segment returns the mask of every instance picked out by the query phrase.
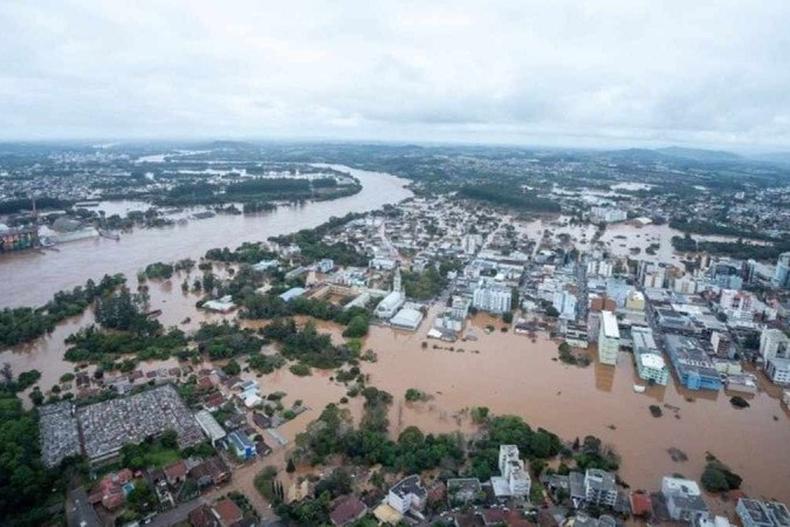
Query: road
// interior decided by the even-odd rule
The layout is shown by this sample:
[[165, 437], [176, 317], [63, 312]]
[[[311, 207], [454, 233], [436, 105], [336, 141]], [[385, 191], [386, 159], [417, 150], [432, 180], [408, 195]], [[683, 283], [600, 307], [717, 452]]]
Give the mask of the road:
[[190, 513], [202, 505], [210, 502], [204, 497], [200, 497], [193, 500], [181, 504], [175, 508], [159, 514], [147, 525], [150, 527], [169, 527], [177, 523], [187, 520]]

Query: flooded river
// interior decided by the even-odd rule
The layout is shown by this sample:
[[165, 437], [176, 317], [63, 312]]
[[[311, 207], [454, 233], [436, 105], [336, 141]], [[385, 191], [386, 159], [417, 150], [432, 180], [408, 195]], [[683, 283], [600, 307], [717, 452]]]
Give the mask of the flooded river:
[[187, 257], [198, 258], [211, 248], [224, 247], [234, 248], [244, 242], [265, 240], [269, 237], [314, 227], [334, 216], [342, 216], [350, 212], [363, 212], [377, 209], [386, 204], [396, 203], [411, 196], [411, 192], [404, 188], [408, 181], [390, 175], [338, 166], [332, 166], [357, 178], [363, 186], [362, 191], [352, 196], [329, 201], [307, 203], [297, 206], [281, 206], [275, 211], [251, 215], [221, 215], [167, 228], [137, 229], [122, 236], [120, 241], [98, 238], [57, 245], [57, 251], [36, 252], [32, 251], [0, 255], [0, 307], [33, 306], [44, 304], [57, 291], [83, 284], [89, 278], [99, 279], [102, 275], [120, 272], [131, 278], [148, 264], [158, 261], [172, 261]]

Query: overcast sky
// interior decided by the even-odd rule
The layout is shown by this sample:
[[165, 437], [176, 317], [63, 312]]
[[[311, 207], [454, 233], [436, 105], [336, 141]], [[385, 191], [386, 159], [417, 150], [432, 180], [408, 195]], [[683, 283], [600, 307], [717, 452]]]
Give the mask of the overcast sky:
[[456, 141], [589, 146], [682, 144], [747, 149], [790, 149], [790, 0], [705, 0], [478, 1], [419, 1], [333, 0], [322, 2], [247, 0], [0, 0], [0, 138], [304, 138], [416, 141]]

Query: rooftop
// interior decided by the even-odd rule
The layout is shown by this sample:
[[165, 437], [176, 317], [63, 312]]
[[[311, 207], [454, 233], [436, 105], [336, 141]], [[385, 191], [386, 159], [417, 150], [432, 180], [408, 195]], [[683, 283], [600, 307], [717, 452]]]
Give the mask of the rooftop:
[[601, 321], [602, 327], [604, 334], [607, 338], [618, 339], [620, 338], [619, 330], [617, 320], [615, 316], [612, 312], [608, 311], [601, 311]]

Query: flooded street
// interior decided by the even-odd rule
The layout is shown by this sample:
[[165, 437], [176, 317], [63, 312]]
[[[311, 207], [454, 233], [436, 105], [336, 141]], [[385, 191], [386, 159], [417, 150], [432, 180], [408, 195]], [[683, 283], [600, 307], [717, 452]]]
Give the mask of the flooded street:
[[[614, 446], [622, 461], [620, 476], [634, 488], [657, 489], [664, 474], [680, 473], [692, 478], [700, 478], [708, 450], [744, 477], [743, 489], [750, 495], [790, 500], [790, 464], [783, 462], [790, 440], [790, 415], [781, 405], [776, 393], [761, 392], [749, 399], [751, 407], [743, 410], [733, 408], [726, 393], [692, 392], [678, 388], [672, 380], [668, 387], [654, 386], [642, 394], [634, 393], [633, 385], [637, 379], [631, 354], [621, 352], [617, 368], [594, 363], [585, 369], [551, 360], [557, 356], [557, 344], [540, 335], [534, 344], [525, 336], [497, 331], [487, 335], [481, 329], [489, 322], [480, 317], [476, 321], [478, 341], [449, 344], [429, 339], [427, 350], [421, 347], [427, 324], [416, 334], [406, 334], [386, 328], [373, 328], [364, 347], [376, 350], [378, 362], [362, 368], [371, 375], [370, 383], [393, 394], [397, 400], [391, 419], [394, 431], [413, 424], [430, 432], [468, 431], [474, 427], [463, 411], [474, 406], [488, 406], [494, 414], [519, 414], [534, 428], [543, 427], [569, 440], [591, 434]], [[417, 388], [433, 396], [428, 402], [412, 404], [402, 402], [407, 388]], [[674, 447], [688, 454], [688, 462], [673, 462], [667, 450]], [[653, 404], [661, 406], [665, 414], [659, 418], [651, 417], [648, 407]], [[435, 345], [456, 350], [433, 349]], [[676, 413], [665, 405], [678, 408]]]
[[[708, 449], [744, 477], [743, 489], [750, 495], [790, 500], [790, 465], [781, 462], [790, 443], [790, 415], [780, 404], [778, 392], [762, 377], [764, 391], [748, 397], [751, 407], [740, 411], [730, 406], [728, 393], [692, 392], [679, 388], [672, 379], [668, 387], [654, 386], [641, 395], [632, 391], [636, 378], [631, 355], [622, 351], [617, 368], [592, 363], [587, 369], [556, 362], [557, 344], [539, 334], [534, 344], [527, 336], [500, 332], [501, 321], [479, 314], [470, 324], [479, 340], [451, 343], [425, 339], [429, 326], [427, 319], [415, 334], [373, 325], [362, 349], [374, 349], [378, 358], [375, 363], [361, 362], [361, 370], [370, 376], [369, 384], [394, 395], [390, 418], [393, 438], [407, 426], [416, 425], [426, 432], [477, 431], [467, 412], [473, 406], [488, 406], [494, 414], [520, 414], [533, 428], [544, 427], [569, 441], [592, 433], [614, 447], [622, 461], [619, 475], [634, 488], [656, 489], [663, 475], [677, 473], [699, 479]], [[251, 371], [241, 377], [257, 379], [264, 393], [285, 392], [284, 404], [287, 408], [300, 399], [309, 410], [281, 426], [279, 431], [290, 443], [277, 456], [293, 449], [293, 441], [328, 403], [338, 403], [348, 389], [332, 379], [335, 372], [313, 369], [311, 376], [298, 377], [285, 368], [260, 377]], [[93, 321], [91, 312], [63, 323], [49, 336], [0, 354], [0, 362], [10, 362], [16, 373], [34, 368], [42, 371], [41, 388], [47, 391], [63, 373], [73, 371], [75, 364], [64, 361], [65, 337]], [[201, 321], [235, 317], [196, 310], [198, 296], [180, 291], [181, 274], [164, 283], [150, 282], [151, 309], [162, 309], [161, 322], [188, 330], [197, 328]], [[431, 396], [426, 402], [406, 403], [403, 396], [408, 388], [418, 388]], [[331, 333], [335, 342], [340, 344], [342, 328], [327, 322], [317, 322], [318, 330]], [[357, 396], [346, 405], [357, 423], [362, 413], [362, 398]], [[677, 447], [689, 457], [687, 462], [674, 462], [667, 451]], [[142, 371], [172, 366], [174, 361], [141, 363]], [[664, 416], [652, 418], [648, 407], [653, 404], [663, 407]], [[485, 325], [496, 325], [496, 330], [486, 335]], [[244, 325], [260, 327], [262, 322], [252, 321]], [[275, 462], [268, 457], [263, 464]]]
[[362, 212], [377, 209], [386, 204], [396, 203], [411, 196], [411, 192], [403, 187], [408, 181], [386, 174], [336, 166], [360, 180], [363, 187], [358, 194], [334, 200], [279, 207], [276, 211], [250, 215], [221, 215], [167, 228], [139, 229], [122, 235], [120, 242], [104, 238], [89, 239], [57, 245], [57, 251], [36, 252], [30, 251], [1, 255], [0, 260], [0, 307], [37, 306], [47, 302], [55, 292], [84, 284], [88, 278], [98, 279], [105, 274], [123, 273], [130, 278], [147, 265], [157, 261], [172, 261], [188, 257], [195, 259], [203, 255], [209, 248], [220, 247], [235, 248], [246, 241], [263, 241], [267, 238], [317, 226], [333, 216], [342, 216], [350, 212]]

